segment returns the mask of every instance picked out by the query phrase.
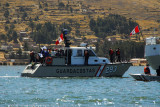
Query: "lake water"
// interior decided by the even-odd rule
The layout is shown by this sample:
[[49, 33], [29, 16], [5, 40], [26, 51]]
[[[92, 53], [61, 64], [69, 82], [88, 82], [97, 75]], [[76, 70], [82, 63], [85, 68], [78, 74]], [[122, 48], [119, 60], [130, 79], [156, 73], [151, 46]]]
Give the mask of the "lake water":
[[[137, 67], [130, 67], [128, 71], [124, 74], [123, 78], [105, 78], [107, 77], [93, 78], [33, 78], [21, 77], [20, 75], [23, 70], [26, 66], [0, 66], [0, 107], [8, 106], [11, 107], [26, 107], [30, 106], [39, 107], [78, 107], [76, 106], [84, 107], [101, 106], [99, 107], [108, 106], [114, 106], [118, 107], [120, 106], [124, 107], [129, 106], [137, 106], [135, 107], [150, 106], [156, 107], [160, 106], [160, 82], [155, 81], [147, 82], [140, 81], [136, 81], [131, 77], [130, 77], [129, 73], [143, 73], [143, 66]], [[151, 68], [152, 74], [156, 73]]]

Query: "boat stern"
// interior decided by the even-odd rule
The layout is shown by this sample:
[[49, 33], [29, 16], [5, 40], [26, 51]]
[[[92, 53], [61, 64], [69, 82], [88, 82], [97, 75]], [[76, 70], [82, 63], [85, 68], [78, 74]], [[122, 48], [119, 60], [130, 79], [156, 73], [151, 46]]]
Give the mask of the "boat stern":
[[22, 77], [32, 77], [35, 72], [39, 67], [41, 64], [33, 64], [35, 65], [30, 64], [26, 66], [26, 67], [21, 74]]

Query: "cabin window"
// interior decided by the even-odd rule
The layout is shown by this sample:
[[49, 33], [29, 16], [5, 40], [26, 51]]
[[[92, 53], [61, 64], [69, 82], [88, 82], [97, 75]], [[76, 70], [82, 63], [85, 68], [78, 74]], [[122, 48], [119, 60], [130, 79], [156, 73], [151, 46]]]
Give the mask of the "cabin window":
[[96, 56], [93, 52], [92, 50], [88, 50], [89, 54], [89, 56]]
[[77, 50], [77, 55], [75, 56], [82, 56], [82, 50]]

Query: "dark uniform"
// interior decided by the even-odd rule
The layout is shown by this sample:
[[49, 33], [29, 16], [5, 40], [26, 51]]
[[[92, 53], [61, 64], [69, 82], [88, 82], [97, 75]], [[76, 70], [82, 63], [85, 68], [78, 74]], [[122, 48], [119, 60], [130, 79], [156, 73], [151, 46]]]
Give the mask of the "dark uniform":
[[110, 47], [109, 54], [111, 63], [113, 63], [113, 58], [114, 52]]
[[159, 65], [159, 69], [156, 70], [157, 76], [160, 76], [160, 67]]
[[85, 58], [85, 65], [88, 65], [89, 54], [87, 50], [86, 49], [84, 54]]
[[35, 62], [35, 55], [33, 51], [31, 51], [30, 54], [30, 63], [33, 62]]
[[68, 51], [68, 65], [71, 65], [71, 61], [72, 51], [70, 48]]
[[116, 51], [117, 62], [121, 62], [120, 59], [120, 51], [119, 47]]

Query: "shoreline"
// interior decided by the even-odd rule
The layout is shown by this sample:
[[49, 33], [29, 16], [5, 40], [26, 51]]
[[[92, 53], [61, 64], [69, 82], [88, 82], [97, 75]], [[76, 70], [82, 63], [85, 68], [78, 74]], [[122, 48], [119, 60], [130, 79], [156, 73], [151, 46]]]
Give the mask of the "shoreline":
[[0, 66], [3, 65], [9, 66], [20, 65], [28, 65], [30, 63], [28, 62], [0, 62]]

